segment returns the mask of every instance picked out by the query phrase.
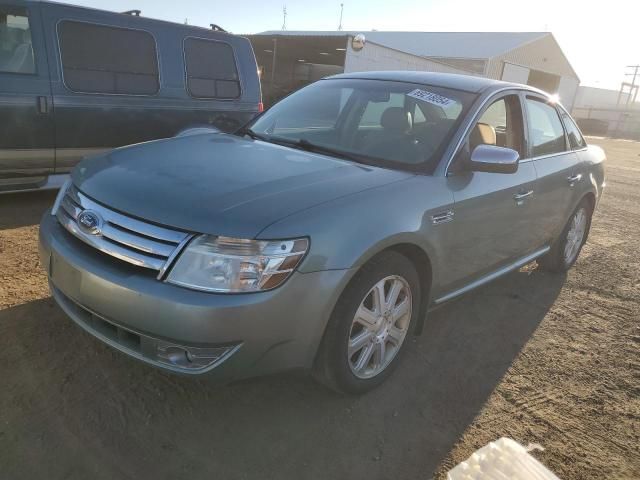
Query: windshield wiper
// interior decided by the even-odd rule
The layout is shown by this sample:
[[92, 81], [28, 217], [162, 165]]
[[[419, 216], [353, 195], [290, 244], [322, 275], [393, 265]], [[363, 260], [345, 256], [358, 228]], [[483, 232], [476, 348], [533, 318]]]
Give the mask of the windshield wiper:
[[305, 139], [299, 139], [295, 140], [282, 137], [270, 136], [265, 140], [314, 153], [319, 153], [337, 157], [369, 165], [375, 165], [375, 161], [374, 159], [364, 155], [352, 153], [313, 143]]
[[249, 127], [239, 130], [237, 133], [242, 136], [246, 135], [255, 140], [269, 141], [268, 140], [268, 138], [255, 132]]

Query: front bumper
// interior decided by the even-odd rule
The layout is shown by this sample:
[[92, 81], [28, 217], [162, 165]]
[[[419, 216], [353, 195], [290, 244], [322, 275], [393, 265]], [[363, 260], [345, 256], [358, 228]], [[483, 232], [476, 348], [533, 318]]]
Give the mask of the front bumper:
[[[272, 291], [246, 294], [218, 294], [195, 291], [158, 281], [150, 271], [127, 264], [96, 250], [73, 237], [48, 212], [43, 216], [40, 228], [40, 256], [48, 274], [52, 295], [63, 310], [79, 325], [102, 341], [144, 362], [179, 373], [207, 373], [220, 379], [235, 379], [298, 368], [310, 369], [332, 308], [349, 277], [349, 270], [335, 270], [301, 274], [297, 272], [282, 286]], [[179, 355], [181, 348], [194, 354], [191, 359], [201, 363], [195, 367]], [[178, 360], [167, 364], [166, 358], [172, 355]]]

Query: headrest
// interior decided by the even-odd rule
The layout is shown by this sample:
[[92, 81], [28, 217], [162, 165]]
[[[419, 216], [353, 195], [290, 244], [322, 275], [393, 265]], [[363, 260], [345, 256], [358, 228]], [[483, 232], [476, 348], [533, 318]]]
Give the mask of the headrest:
[[470, 143], [474, 146], [483, 144], [492, 145], [496, 145], [496, 133], [494, 128], [489, 124], [478, 122], [472, 131], [470, 137]]
[[381, 124], [384, 129], [395, 132], [409, 132], [412, 128], [412, 118], [410, 113], [401, 107], [388, 107], [383, 113], [381, 117]]

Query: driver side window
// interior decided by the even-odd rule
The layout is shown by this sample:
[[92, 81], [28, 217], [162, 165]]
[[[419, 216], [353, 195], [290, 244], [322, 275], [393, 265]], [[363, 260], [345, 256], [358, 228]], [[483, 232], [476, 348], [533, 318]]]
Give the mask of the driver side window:
[[523, 156], [523, 131], [522, 110], [520, 105], [520, 101], [517, 95], [513, 94], [501, 98], [492, 103], [483, 113], [471, 131], [469, 138], [469, 151], [472, 152], [479, 145], [494, 145], [509, 148], [518, 151], [522, 159]]

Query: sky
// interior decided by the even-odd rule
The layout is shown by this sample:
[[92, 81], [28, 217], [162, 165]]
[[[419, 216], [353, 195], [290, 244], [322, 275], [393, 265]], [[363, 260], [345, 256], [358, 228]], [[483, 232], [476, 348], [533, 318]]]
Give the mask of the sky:
[[547, 31], [552, 32], [584, 85], [618, 90], [623, 80], [630, 81], [631, 77], [625, 77], [626, 66], [640, 64], [640, 0], [537, 0], [528, 2], [516, 0], [321, 0], [312, 2], [300, 0], [171, 0], [65, 0], [71, 3], [114, 11], [141, 9], [144, 16], [183, 23], [186, 18], [189, 24], [203, 26], [215, 23], [229, 31], [241, 34], [258, 33], [267, 30], [280, 30], [283, 24], [283, 5], [287, 11], [286, 30], [336, 30], [339, 24], [340, 4], [344, 3], [343, 30], [367, 32], [374, 29], [382, 31]]

